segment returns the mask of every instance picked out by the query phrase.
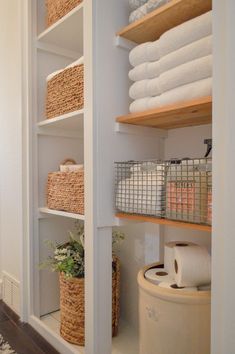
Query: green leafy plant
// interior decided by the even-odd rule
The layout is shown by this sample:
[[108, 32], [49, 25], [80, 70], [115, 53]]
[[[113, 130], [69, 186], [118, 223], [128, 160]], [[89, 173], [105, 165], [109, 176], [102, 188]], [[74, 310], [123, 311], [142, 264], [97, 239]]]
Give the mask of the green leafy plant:
[[[53, 271], [59, 272], [63, 272], [65, 276], [69, 278], [73, 277], [82, 278], [84, 277], [85, 269], [85, 258], [84, 237], [85, 239], [84, 230], [84, 223], [77, 221], [75, 224], [75, 229], [73, 232], [69, 231], [69, 240], [65, 243], [61, 244], [50, 242], [52, 241], [46, 241], [47, 246], [52, 250], [52, 255], [49, 256], [47, 260], [40, 265], [41, 269], [49, 267]], [[124, 239], [124, 235], [122, 232], [114, 230], [112, 236], [112, 241], [113, 251], [117, 251], [120, 244]]]

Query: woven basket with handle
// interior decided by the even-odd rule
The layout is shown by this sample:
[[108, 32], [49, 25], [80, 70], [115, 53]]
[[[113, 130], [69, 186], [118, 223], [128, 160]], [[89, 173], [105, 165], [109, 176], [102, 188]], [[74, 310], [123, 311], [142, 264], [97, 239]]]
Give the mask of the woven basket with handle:
[[[67, 341], [74, 344], [80, 345], [84, 345], [85, 341], [85, 315], [84, 292], [84, 278], [66, 278], [61, 272], [60, 277], [60, 297], [61, 319], [61, 325], [60, 332], [62, 337]], [[117, 335], [118, 329], [119, 318], [120, 308], [120, 263], [119, 259], [115, 256], [113, 256], [113, 265], [112, 288], [112, 332], [113, 336]]]
[[46, 20], [47, 28], [56, 22], [68, 13], [83, 1], [81, 0], [46, 0]]
[[[73, 172], [53, 172], [48, 174], [47, 185], [47, 208], [51, 209], [84, 215], [84, 170]], [[75, 161], [68, 159], [62, 163], [65, 164], [70, 160], [72, 164]]]
[[46, 106], [46, 118], [53, 118], [62, 115], [66, 113], [72, 112], [83, 108], [84, 102], [84, 65], [80, 64], [72, 67], [67, 68], [50, 79], [47, 83]]

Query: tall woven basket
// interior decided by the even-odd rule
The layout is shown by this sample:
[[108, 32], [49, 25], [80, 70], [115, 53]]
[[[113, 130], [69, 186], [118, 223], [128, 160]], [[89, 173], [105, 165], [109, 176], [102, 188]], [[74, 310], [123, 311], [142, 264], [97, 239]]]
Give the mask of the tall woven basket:
[[[61, 323], [60, 332], [62, 337], [67, 341], [71, 343], [83, 346], [85, 343], [85, 309], [84, 286], [84, 278], [78, 278], [66, 279], [64, 275], [60, 273], [60, 297], [61, 319]], [[114, 255], [113, 260], [112, 294], [112, 332], [113, 336], [117, 335], [118, 329], [120, 306], [120, 263], [118, 258]]]
[[46, 107], [46, 118], [52, 118], [77, 110], [82, 109], [84, 105], [84, 64], [80, 64], [75, 66], [66, 68], [61, 72], [57, 74], [47, 82]]
[[46, 0], [46, 20], [47, 28], [56, 22], [68, 13], [73, 9], [79, 4], [83, 1], [81, 0]]
[[68, 172], [53, 172], [48, 174], [47, 187], [47, 207], [50, 209], [62, 211], [84, 215], [84, 171]]

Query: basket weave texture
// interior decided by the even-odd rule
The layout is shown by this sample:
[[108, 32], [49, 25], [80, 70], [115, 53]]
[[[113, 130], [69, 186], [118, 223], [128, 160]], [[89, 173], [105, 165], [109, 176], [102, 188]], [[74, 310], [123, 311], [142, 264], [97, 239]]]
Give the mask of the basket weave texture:
[[77, 110], [82, 109], [84, 104], [84, 65], [80, 64], [73, 67], [66, 68], [61, 72], [56, 75], [47, 82], [46, 112], [46, 116], [48, 119], [68, 113]]
[[47, 204], [48, 208], [56, 210], [64, 211], [84, 215], [84, 171], [78, 171], [74, 172], [53, 172], [48, 174], [47, 187]]
[[[64, 275], [60, 273], [60, 297], [61, 319], [61, 323], [60, 332], [62, 337], [67, 341], [71, 343], [83, 346], [85, 342], [85, 308], [84, 285], [84, 278], [72, 278], [66, 279]], [[120, 298], [120, 263], [118, 258], [115, 255], [113, 258], [113, 264], [114, 268], [112, 280], [112, 332], [113, 336], [117, 335], [118, 329], [119, 318], [120, 308], [119, 302]]]
[[83, 1], [81, 0], [46, 0], [46, 20], [47, 28], [56, 22], [68, 13], [73, 9], [79, 4]]

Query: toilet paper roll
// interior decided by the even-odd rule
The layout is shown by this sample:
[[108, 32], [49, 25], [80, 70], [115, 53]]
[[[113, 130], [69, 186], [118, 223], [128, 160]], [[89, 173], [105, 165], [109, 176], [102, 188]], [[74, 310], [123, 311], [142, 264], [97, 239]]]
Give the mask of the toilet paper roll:
[[175, 256], [174, 261], [174, 276], [176, 284], [180, 287], [185, 286], [200, 286], [208, 284], [211, 282], [211, 257], [208, 252], [206, 248], [203, 247], [190, 245], [186, 247], [174, 247], [174, 252]]
[[158, 284], [159, 286], [160, 287], [168, 289], [172, 289], [180, 291], [198, 291], [198, 288], [196, 287], [178, 287], [176, 283], [168, 282], [162, 282]]
[[169, 275], [165, 268], [151, 268], [145, 272], [145, 278], [149, 281], [155, 284], [159, 284], [161, 282], [165, 281], [174, 282], [174, 280]]
[[190, 245], [195, 245], [194, 243], [186, 241], [173, 241], [165, 244], [164, 249], [164, 266], [166, 270], [169, 274], [170, 276], [174, 277], [174, 247], [178, 246], [179, 247], [186, 247]]

